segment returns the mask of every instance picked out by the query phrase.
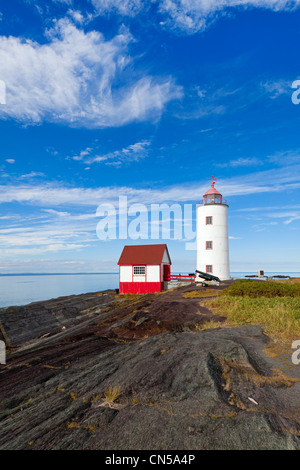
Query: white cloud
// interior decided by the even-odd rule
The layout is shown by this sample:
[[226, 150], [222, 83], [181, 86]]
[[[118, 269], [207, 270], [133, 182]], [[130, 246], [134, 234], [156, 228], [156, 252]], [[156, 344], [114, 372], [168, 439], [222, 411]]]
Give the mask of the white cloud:
[[123, 16], [134, 16], [144, 8], [147, 2], [140, 0], [91, 0], [98, 13], [99, 14], [103, 14], [115, 12]]
[[[105, 16], [116, 14], [123, 17], [134, 17], [156, 7], [159, 13], [158, 21], [160, 26], [191, 34], [203, 31], [220, 18], [238, 10], [244, 10], [252, 8], [267, 9], [275, 12], [286, 11], [292, 11], [296, 9], [300, 6], [300, 0], [89, 0], [95, 9], [94, 14], [88, 14], [85, 18], [80, 11], [69, 8], [67, 14], [73, 18], [73, 20], [80, 24], [85, 21], [89, 21], [98, 15]], [[70, 6], [73, 1], [63, 0], [51, 0], [54, 1], [60, 1]]]
[[283, 223], [287, 225], [295, 221], [300, 219], [300, 212], [282, 211], [284, 212], [276, 212], [267, 214], [268, 217], [273, 218], [282, 218], [286, 219]]
[[102, 155], [87, 157], [84, 161], [85, 163], [90, 164], [97, 162], [102, 163], [109, 165], [114, 165], [118, 166], [145, 158], [148, 153], [148, 148], [151, 142], [145, 139], [144, 141], [138, 142], [120, 150], [118, 150]]
[[268, 93], [271, 99], [275, 99], [283, 95], [290, 95], [291, 93], [291, 89], [292, 81], [289, 81], [281, 79], [283, 80], [268, 81], [261, 84], [262, 88]]
[[255, 157], [247, 157], [245, 158], [241, 157], [235, 160], [231, 160], [227, 163], [216, 164], [217, 167], [241, 167], [258, 166], [263, 165], [263, 162]]
[[0, 229], [0, 253], [2, 257], [8, 256], [37, 255], [48, 252], [52, 253], [56, 252], [78, 250], [88, 247], [92, 243], [97, 242], [96, 231], [95, 229], [97, 221], [93, 213], [93, 220], [89, 214], [81, 214], [73, 216], [70, 213], [48, 209], [42, 210], [50, 215], [50, 217], [21, 217], [13, 224], [9, 225], [5, 228]]
[[25, 179], [26, 179], [37, 177], [41, 177], [46, 175], [44, 173], [40, 172], [31, 171], [30, 173], [24, 174], [20, 176], [20, 178]]
[[[116, 260], [112, 255], [112, 259], [101, 259], [101, 262], [98, 258], [86, 260], [82, 260], [58, 259], [58, 256], [54, 259], [48, 259], [40, 256], [39, 259], [34, 258], [36, 252], [32, 251], [29, 255], [33, 257], [25, 259], [21, 259], [19, 255], [17, 258], [3, 259], [0, 260], [0, 273], [25, 273], [23, 272], [37, 273], [80, 273], [84, 272], [89, 273], [98, 273], [99, 271], [109, 273], [113, 271], [118, 272], [118, 268], [116, 264]], [[114, 281], [114, 276], [112, 276], [112, 282], [116, 282], [116, 288], [118, 281]]]
[[70, 9], [67, 12], [67, 13], [74, 21], [75, 22], [81, 24], [84, 22], [84, 18], [83, 14], [80, 11], [76, 10]]
[[8, 158], [10, 159], [6, 159], [5, 161], [10, 164], [14, 164], [15, 163], [15, 159], [14, 159]]
[[181, 88], [175, 85], [172, 78], [160, 78], [143, 74], [131, 79], [125, 78], [126, 66], [134, 62], [128, 53], [128, 47], [133, 38], [125, 28], [116, 36], [107, 42], [101, 33], [96, 31], [85, 32], [75, 27], [69, 19], [64, 18], [56, 22], [55, 27], [47, 31], [46, 36], [49, 42], [41, 44], [28, 39], [0, 36], [0, 50], [1, 78], [6, 84], [6, 105], [0, 108], [0, 118], [5, 119], [12, 118], [26, 124], [35, 124], [45, 121], [65, 123], [74, 126], [95, 127], [99, 128], [121, 126], [130, 122], [158, 118], [169, 101], [180, 97], [182, 93]]
[[79, 154], [72, 157], [71, 158], [76, 161], [81, 161], [90, 154], [93, 149], [91, 147], [87, 147], [86, 149], [81, 151]]
[[[79, 252], [84, 249], [93, 249], [99, 242], [96, 232], [99, 216], [97, 212], [97, 205], [111, 203], [118, 213], [119, 196], [128, 196], [128, 207], [137, 202], [147, 205], [146, 211], [152, 203], [180, 203], [191, 202], [195, 205], [198, 199], [208, 188], [207, 180], [199, 183], [181, 184], [170, 186], [137, 189], [129, 186], [119, 187], [114, 186], [94, 188], [72, 187], [52, 183], [38, 184], [10, 184], [0, 187], [0, 203], [13, 203], [13, 211], [8, 215], [1, 216], [2, 224], [0, 231], [0, 257], [6, 257], [39, 256], [45, 253]], [[300, 189], [299, 173], [300, 165], [292, 165], [288, 167], [264, 171], [217, 181], [217, 188], [226, 198], [230, 198], [252, 194], [256, 195], [266, 193], [273, 194], [282, 191], [285, 195], [287, 190]], [[257, 225], [257, 229], [266, 228], [266, 224], [274, 223], [281, 220], [287, 225], [300, 219], [299, 205], [289, 206], [274, 207], [239, 209], [248, 210], [252, 214], [258, 210], [264, 213], [263, 224]], [[21, 204], [22, 216], [17, 217], [16, 213], [18, 206], [15, 202]], [[239, 238], [231, 236], [232, 241]], [[255, 213], [253, 218], [260, 219]]]
[[[197, 183], [181, 184], [160, 188], [138, 189], [127, 186], [111, 186], [95, 188], [71, 187], [51, 183], [37, 184], [9, 184], [0, 186], [0, 203], [18, 202], [38, 206], [53, 207], [62, 206], [88, 206], [95, 207], [104, 202], [117, 202], [119, 196], [127, 196], [129, 204], [137, 201], [147, 204], [172, 201], [180, 202], [195, 201], [195, 194], [202, 195], [207, 189], [207, 182], [201, 184]], [[299, 189], [300, 185], [299, 175], [300, 165], [298, 164], [255, 173], [221, 180], [217, 182], [218, 189], [225, 197], [276, 192]]]
[[43, 209], [43, 211], [53, 215], [61, 217], [65, 217], [71, 215], [67, 212], [59, 211], [52, 209]]
[[168, 19], [166, 23], [169, 27], [182, 30], [188, 33], [194, 33], [200, 31], [204, 31], [210, 24], [221, 16], [226, 14], [229, 10], [238, 9], [256, 8], [269, 9], [273, 11], [292, 10], [300, 6], [300, 0], [159, 0], [159, 9], [162, 14], [167, 15]]
[[274, 163], [278, 165], [288, 165], [298, 163], [300, 162], [300, 149], [295, 149], [297, 150], [281, 151], [277, 152], [276, 154], [270, 155], [266, 158], [269, 162]]

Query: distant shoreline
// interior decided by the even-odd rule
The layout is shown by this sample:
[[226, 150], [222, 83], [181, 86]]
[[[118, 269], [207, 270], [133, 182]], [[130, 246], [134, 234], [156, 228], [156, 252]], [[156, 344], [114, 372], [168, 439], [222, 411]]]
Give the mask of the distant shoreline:
[[[117, 271], [115, 272], [80, 272], [76, 273], [72, 272], [62, 273], [61, 272], [57, 273], [0, 273], [0, 277], [21, 276], [53, 276], [64, 275], [68, 276], [72, 275], [76, 276], [77, 275], [117, 275], [120, 273]], [[276, 271], [276, 275], [274, 270], [273, 272], [265, 272], [265, 275], [274, 275], [272, 276], [281, 275], [288, 275], [292, 277], [300, 274], [300, 272], [298, 272]], [[246, 274], [246, 271], [236, 271], [231, 273], [231, 276], [238, 274]], [[247, 275], [255, 275], [255, 272], [250, 271]], [[179, 273], [174, 273], [177, 274]]]
[[91, 273], [79, 272], [81, 273], [11, 273], [5, 274], [0, 273], [0, 277], [15, 276], [45, 276], [56, 275], [54, 276], [61, 275], [109, 275], [115, 275], [119, 273], [117, 272], [111, 272], [107, 273], [103, 272]]

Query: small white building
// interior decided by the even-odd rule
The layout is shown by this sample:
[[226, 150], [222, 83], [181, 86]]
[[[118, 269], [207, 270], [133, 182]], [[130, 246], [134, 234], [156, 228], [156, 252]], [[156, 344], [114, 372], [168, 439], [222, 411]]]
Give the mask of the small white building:
[[227, 202], [219, 191], [214, 187], [216, 178], [213, 178], [210, 189], [203, 195], [203, 201], [197, 207], [197, 270], [217, 276], [221, 280], [225, 280], [230, 279], [229, 256], [228, 229], [228, 207]]
[[144, 294], [148, 293], [159, 292], [164, 289], [164, 282], [170, 281], [171, 265], [171, 261], [166, 243], [158, 245], [129, 245], [124, 247], [118, 263], [119, 267], [119, 294]]

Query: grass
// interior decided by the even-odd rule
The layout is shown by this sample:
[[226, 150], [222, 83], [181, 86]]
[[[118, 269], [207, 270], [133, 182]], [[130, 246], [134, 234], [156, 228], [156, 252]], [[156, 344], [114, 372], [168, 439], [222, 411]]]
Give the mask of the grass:
[[220, 322], [216, 322], [212, 320], [199, 324], [201, 323], [197, 323], [195, 327], [195, 330], [199, 330], [200, 331], [206, 329], [212, 329], [217, 328], [224, 327], [224, 324]]
[[121, 408], [125, 405], [123, 405], [115, 403], [120, 396], [123, 392], [123, 391], [120, 385], [114, 386], [110, 385], [104, 395], [104, 398], [99, 395], [97, 395], [92, 398], [92, 402], [95, 403], [101, 399], [101, 403], [96, 407], [107, 407], [116, 409]]
[[273, 282], [281, 283], [292, 284], [300, 284], [300, 278], [291, 278], [289, 279], [273, 279]]
[[243, 363], [232, 360], [227, 360], [223, 358], [219, 358], [219, 361], [222, 367], [223, 372], [222, 376], [226, 384], [224, 390], [230, 390], [232, 385], [232, 380], [236, 380], [238, 383], [242, 383], [243, 381], [254, 384], [258, 387], [263, 387], [267, 384], [276, 388], [285, 387], [290, 387], [299, 381], [299, 379], [289, 377], [284, 374], [281, 370], [277, 369], [272, 369], [272, 376], [264, 376], [255, 371], [248, 363], [243, 364]]
[[282, 282], [266, 281], [268, 282], [260, 281], [245, 280], [240, 280], [233, 283], [233, 284], [223, 291], [227, 295], [237, 297], [245, 297], [258, 298], [262, 297], [266, 298], [283, 297], [300, 297], [300, 283], [292, 283]]
[[[299, 382], [299, 379], [288, 377], [280, 369], [271, 369], [273, 375], [269, 376], [264, 376], [255, 371], [249, 363], [244, 363], [239, 361], [224, 359], [226, 358], [217, 358], [220, 364], [222, 369], [223, 389], [230, 393], [228, 400], [229, 404], [236, 406], [241, 409], [247, 409], [248, 407], [235, 391], [236, 384], [242, 383], [246, 384], [242, 387], [246, 390], [247, 384], [253, 384], [257, 387], [264, 387], [267, 385], [277, 388], [286, 387], [292, 387], [295, 383]], [[259, 404], [249, 397], [248, 397], [250, 401], [252, 401], [257, 405]]]
[[288, 340], [300, 338], [300, 283], [291, 284], [257, 281], [237, 281], [230, 286], [222, 291], [220, 295], [214, 299], [205, 301], [205, 305], [216, 313], [225, 316], [227, 325], [236, 326], [248, 324], [252, 324], [261, 325], [267, 334], [276, 339]]
[[125, 299], [138, 299], [142, 297], [143, 297], [144, 294], [116, 294], [117, 299], [118, 298]]
[[72, 422], [67, 422], [67, 428], [70, 429], [83, 429], [94, 432], [97, 428], [97, 426], [87, 425], [82, 425], [77, 422], [73, 420]]
[[211, 297], [219, 295], [220, 291], [212, 290], [198, 290], [196, 291], [192, 291], [185, 293], [182, 294], [182, 297], [187, 298], [200, 298]]
[[104, 399], [106, 403], [114, 403], [119, 397], [122, 393], [122, 391], [121, 386], [112, 386], [110, 385], [107, 391], [106, 391]]

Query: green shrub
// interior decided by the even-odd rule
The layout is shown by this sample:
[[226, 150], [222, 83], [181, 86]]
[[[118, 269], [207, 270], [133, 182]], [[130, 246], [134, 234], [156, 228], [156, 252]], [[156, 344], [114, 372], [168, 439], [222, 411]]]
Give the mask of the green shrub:
[[240, 280], [230, 285], [230, 286], [222, 291], [222, 295], [226, 295], [234, 297], [249, 297], [253, 298], [264, 297], [268, 298], [279, 297], [300, 297], [300, 284], [285, 284], [268, 281]]

